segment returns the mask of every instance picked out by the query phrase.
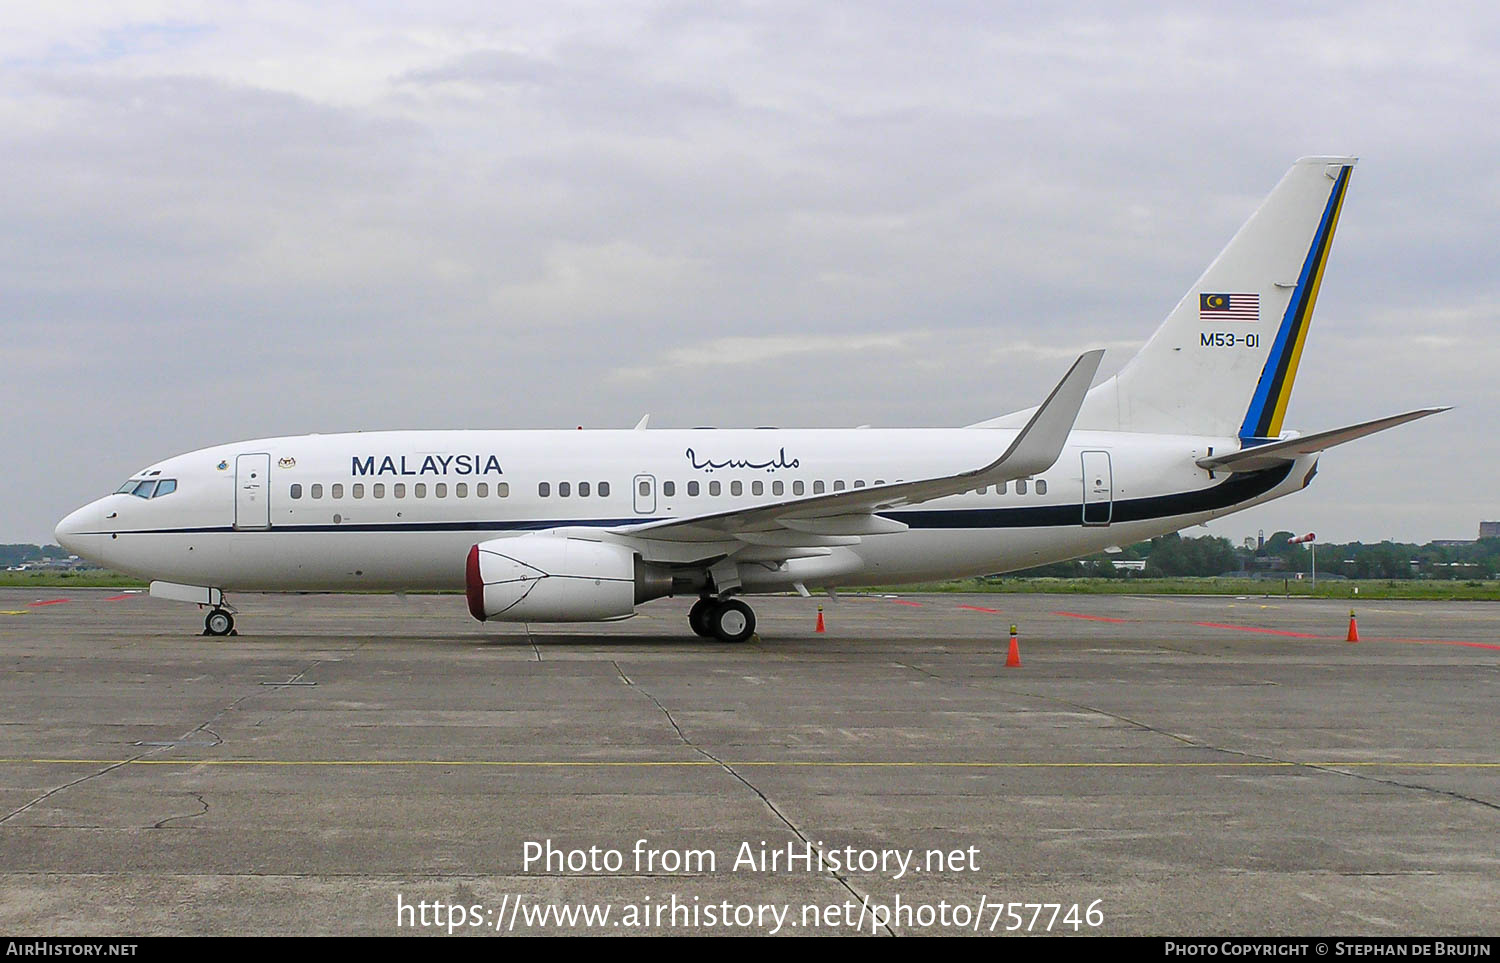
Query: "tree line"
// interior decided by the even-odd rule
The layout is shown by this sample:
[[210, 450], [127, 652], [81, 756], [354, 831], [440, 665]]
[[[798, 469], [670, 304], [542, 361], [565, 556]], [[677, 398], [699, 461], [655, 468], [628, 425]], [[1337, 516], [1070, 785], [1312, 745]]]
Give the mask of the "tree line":
[[69, 558], [69, 553], [59, 546], [53, 545], [40, 546], [33, 544], [0, 544], [0, 567], [10, 567], [31, 562], [39, 562], [45, 560], [62, 560]]
[[[1044, 566], [1013, 574], [1036, 577], [1206, 577], [1251, 573], [1272, 577], [1311, 573], [1314, 554], [1304, 545], [1288, 544], [1294, 533], [1280, 530], [1267, 537], [1264, 545], [1250, 548], [1218, 536], [1184, 537], [1175, 533], [1127, 546], [1117, 553], [1102, 553], [1079, 560]], [[1471, 542], [1418, 544], [1387, 541], [1377, 542], [1317, 543], [1317, 575], [1364, 579], [1445, 579], [1486, 580], [1500, 578], [1500, 538], [1486, 538]], [[1144, 569], [1116, 567], [1116, 561], [1145, 561]]]

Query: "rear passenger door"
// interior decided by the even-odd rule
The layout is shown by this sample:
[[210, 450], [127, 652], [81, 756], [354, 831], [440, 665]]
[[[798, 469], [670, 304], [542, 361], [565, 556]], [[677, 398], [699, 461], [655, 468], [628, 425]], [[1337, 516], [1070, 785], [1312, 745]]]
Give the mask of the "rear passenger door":
[[1082, 513], [1082, 524], [1089, 526], [1106, 526], [1111, 523], [1113, 491], [1110, 454], [1103, 451], [1087, 451], [1082, 453], [1082, 480], [1083, 484]]

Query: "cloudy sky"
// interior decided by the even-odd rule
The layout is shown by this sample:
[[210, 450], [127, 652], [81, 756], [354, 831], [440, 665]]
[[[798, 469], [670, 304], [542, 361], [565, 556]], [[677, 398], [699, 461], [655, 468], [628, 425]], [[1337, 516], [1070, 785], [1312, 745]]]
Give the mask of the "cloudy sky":
[[1106, 373], [1123, 364], [1297, 155], [1360, 154], [1287, 423], [1308, 431], [1429, 404], [1456, 403], [1458, 410], [1330, 453], [1309, 492], [1214, 524], [1216, 534], [1316, 528], [1321, 539], [1473, 537], [1479, 518], [1500, 518], [1496, 433], [1500, 364], [1500, 17], [1489, 4], [1135, 4], [1130, 13], [1098, 14], [1096, 4], [910, 3], [190, 3], [117, 0], [5, 6], [0, 13], [0, 490], [0, 541], [49, 541], [55, 520], [156, 458], [227, 440], [285, 433], [404, 427], [628, 427], [646, 411], [657, 425], [961, 425], [1035, 403], [1081, 349], [1107, 346]]

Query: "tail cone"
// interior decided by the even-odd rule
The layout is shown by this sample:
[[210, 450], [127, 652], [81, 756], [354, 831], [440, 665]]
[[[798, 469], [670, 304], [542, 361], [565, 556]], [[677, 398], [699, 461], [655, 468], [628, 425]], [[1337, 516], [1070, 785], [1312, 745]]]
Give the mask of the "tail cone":
[[818, 610], [815, 633], [826, 633], [825, 624], [824, 620], [823, 607], [819, 605]]
[[1009, 668], [1019, 668], [1021, 664], [1019, 653], [1018, 643], [1017, 626], [1012, 625], [1010, 629], [1010, 643], [1008, 656], [1005, 665]]
[[1351, 609], [1346, 642], [1355, 643], [1360, 641], [1359, 637], [1356, 617], [1354, 611]]

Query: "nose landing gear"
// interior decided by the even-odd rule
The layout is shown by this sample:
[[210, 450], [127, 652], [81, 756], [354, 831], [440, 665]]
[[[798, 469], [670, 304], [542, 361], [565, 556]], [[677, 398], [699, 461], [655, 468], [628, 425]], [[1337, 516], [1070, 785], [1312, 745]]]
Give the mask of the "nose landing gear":
[[234, 627], [234, 618], [232, 612], [222, 607], [214, 607], [205, 618], [203, 635], [208, 636], [226, 636], [238, 634]]
[[756, 622], [752, 609], [745, 603], [737, 599], [719, 599], [711, 597], [702, 597], [694, 604], [689, 613], [689, 624], [695, 634], [705, 638], [715, 638], [722, 642], [733, 643], [744, 642], [754, 634]]

